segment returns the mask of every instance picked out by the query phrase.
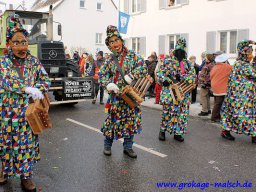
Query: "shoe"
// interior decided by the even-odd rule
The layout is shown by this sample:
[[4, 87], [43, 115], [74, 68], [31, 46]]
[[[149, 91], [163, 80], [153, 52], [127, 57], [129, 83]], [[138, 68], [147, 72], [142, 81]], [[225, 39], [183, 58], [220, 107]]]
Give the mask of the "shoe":
[[252, 137], [252, 143], [256, 144], [256, 137]]
[[111, 148], [104, 148], [104, 152], [103, 150], [104, 155], [109, 156], [111, 156]]
[[0, 174], [0, 186], [5, 185], [7, 183], [7, 179], [5, 179], [3, 175], [3, 171], [1, 171]]
[[208, 114], [211, 114], [211, 110], [208, 110]]
[[180, 135], [174, 135], [174, 139], [180, 142], [183, 142], [184, 140], [184, 138]]
[[227, 131], [223, 130], [221, 134], [222, 137], [226, 139], [234, 141], [235, 140], [235, 136], [234, 138], [230, 133], [230, 131]]
[[208, 112], [202, 112], [202, 111], [197, 115], [200, 116], [208, 116], [209, 115]]
[[137, 154], [132, 150], [134, 149], [126, 149], [123, 151], [124, 153], [125, 154], [132, 158], [137, 158]]
[[95, 104], [96, 102], [96, 100], [94, 100], [93, 99], [92, 104]]
[[102, 101], [99, 102], [101, 103], [99, 104], [104, 105], [104, 102]]
[[34, 182], [33, 183], [32, 179], [21, 179], [21, 183], [22, 189], [26, 192], [36, 192], [36, 186]]
[[161, 141], [165, 141], [165, 132], [160, 131], [159, 134], [159, 140]]

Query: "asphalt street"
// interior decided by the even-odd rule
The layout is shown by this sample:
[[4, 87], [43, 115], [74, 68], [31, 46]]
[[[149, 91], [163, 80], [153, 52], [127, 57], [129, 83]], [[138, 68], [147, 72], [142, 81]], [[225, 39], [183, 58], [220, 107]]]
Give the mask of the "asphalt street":
[[[190, 183], [204, 183], [215, 184], [215, 182], [237, 182], [243, 183], [247, 181], [252, 183], [252, 188], [217, 188], [210, 186], [204, 191], [256, 191], [256, 145], [252, 144], [250, 138], [245, 136], [236, 136], [236, 141], [227, 141], [220, 137], [220, 130], [219, 126], [215, 124], [211, 124], [208, 120], [190, 117], [189, 122], [188, 133], [185, 137], [185, 142], [181, 143], [174, 140], [172, 135], [167, 135], [167, 140], [163, 142], [158, 140], [158, 136], [161, 117], [161, 111], [143, 108], [143, 132], [139, 135], [135, 135], [135, 142], [140, 148], [133, 147], [138, 155], [138, 159], [132, 159], [124, 155], [121, 142], [115, 141], [112, 148], [112, 156], [108, 157], [103, 154], [103, 137], [101, 133], [97, 132], [100, 128], [106, 116], [104, 113], [104, 106], [97, 103], [93, 106], [90, 100], [73, 106], [61, 105], [52, 106], [50, 110], [50, 115], [53, 122], [53, 128], [44, 132], [40, 137], [41, 161], [35, 165], [35, 171], [34, 178], [38, 187], [38, 191], [49, 192], [132, 192], [179, 191], [203, 191]], [[9, 192], [21, 192], [19, 180], [13, 179], [5, 187], [0, 187], [0, 191]], [[158, 184], [164, 182], [177, 182], [177, 187], [166, 187], [159, 188]], [[182, 186], [181, 182], [187, 183], [187, 187], [179, 190], [178, 186]], [[161, 157], [153, 152], [158, 152], [165, 156]]]

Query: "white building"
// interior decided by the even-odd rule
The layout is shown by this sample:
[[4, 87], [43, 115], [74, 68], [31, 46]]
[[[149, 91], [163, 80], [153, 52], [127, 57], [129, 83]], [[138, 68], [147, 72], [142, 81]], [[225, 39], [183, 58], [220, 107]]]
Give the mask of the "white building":
[[[101, 50], [105, 52], [109, 52], [109, 51], [105, 44], [106, 30], [108, 25], [117, 25], [118, 21], [118, 11], [114, 3], [110, 0], [56, 0], [47, 0], [50, 2], [54, 2], [53, 11], [53, 17], [54, 21], [61, 23], [62, 27], [62, 40], [67, 48], [72, 52], [76, 49], [80, 51], [85, 48], [86, 51], [94, 55], [97, 51]], [[39, 6], [35, 11], [48, 11], [48, 6], [44, 6], [49, 4], [43, 2], [41, 7]], [[60, 37], [55, 35], [54, 39], [59, 41]]]
[[175, 47], [176, 40], [180, 36], [184, 36], [188, 43], [188, 54], [197, 56], [200, 60], [201, 53], [206, 50], [210, 52], [221, 50], [234, 56], [236, 56], [236, 46], [239, 41], [243, 39], [251, 39], [256, 40], [256, 27], [254, 22], [255, 14], [252, 8], [256, 7], [256, 0], [191, 0], [121, 0], [120, 10], [125, 12], [131, 15], [130, 21], [127, 34], [125, 37], [127, 46], [132, 49], [141, 54], [147, 57], [153, 51], [167, 54], [169, 50]]

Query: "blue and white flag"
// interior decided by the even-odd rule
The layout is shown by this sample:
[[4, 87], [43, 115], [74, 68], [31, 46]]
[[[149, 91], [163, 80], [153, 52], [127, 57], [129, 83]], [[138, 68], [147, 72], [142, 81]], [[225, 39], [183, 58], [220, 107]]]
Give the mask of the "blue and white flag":
[[119, 12], [119, 21], [118, 28], [120, 33], [126, 34], [127, 32], [129, 21], [130, 17], [131, 16], [127, 14], [122, 12]]

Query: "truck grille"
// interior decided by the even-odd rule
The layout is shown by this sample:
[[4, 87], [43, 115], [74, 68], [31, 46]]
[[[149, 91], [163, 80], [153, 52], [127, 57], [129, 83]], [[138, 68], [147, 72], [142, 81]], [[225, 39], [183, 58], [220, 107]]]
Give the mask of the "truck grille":
[[42, 43], [41, 46], [41, 60], [65, 60], [65, 53], [64, 48], [62, 43], [58, 43], [54, 42], [55, 43]]

